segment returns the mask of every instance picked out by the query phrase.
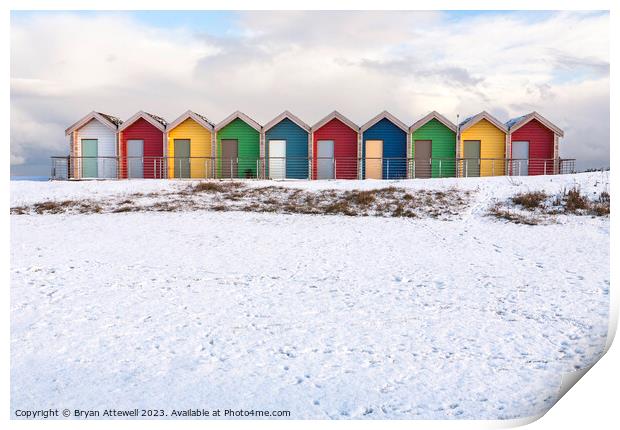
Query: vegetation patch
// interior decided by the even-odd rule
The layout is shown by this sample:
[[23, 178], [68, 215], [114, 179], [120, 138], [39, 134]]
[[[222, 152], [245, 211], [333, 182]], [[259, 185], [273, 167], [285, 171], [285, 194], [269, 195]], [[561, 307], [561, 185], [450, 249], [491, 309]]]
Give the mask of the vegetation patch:
[[496, 204], [489, 209], [489, 215], [499, 219], [505, 220], [516, 224], [537, 225], [543, 221], [539, 217], [533, 216], [530, 214], [523, 214], [513, 210], [508, 209], [504, 207], [500, 204]]
[[598, 197], [591, 197], [581, 191], [579, 187], [568, 188], [554, 195], [549, 195], [541, 191], [526, 192], [517, 194], [506, 201], [497, 203], [489, 208], [488, 215], [514, 223], [532, 225], [555, 222], [558, 215], [568, 215], [601, 217], [610, 215], [610, 196], [608, 192], [603, 190]]
[[196, 193], [220, 193], [229, 192], [238, 188], [245, 187], [242, 183], [238, 182], [218, 181], [202, 181], [190, 187], [188, 191]]
[[540, 208], [543, 202], [545, 202], [549, 195], [541, 191], [535, 191], [531, 192], [520, 193], [516, 195], [511, 198], [512, 202], [523, 207], [527, 209], [532, 210]]
[[447, 220], [463, 211], [469, 205], [471, 192], [455, 189], [437, 191], [429, 190], [412, 191], [392, 186], [373, 190], [330, 190], [313, 191], [275, 186], [257, 187], [247, 186], [241, 182], [215, 181], [202, 181], [179, 189], [158, 193], [136, 193], [116, 198], [107, 198], [96, 201], [52, 201], [11, 208], [11, 213], [16, 215], [31, 214], [76, 213], [111, 213], [120, 214], [130, 212], [169, 212], [202, 210], [213, 211], [238, 211], [272, 213], [359, 216], [399, 217], [406, 218], [434, 218]]

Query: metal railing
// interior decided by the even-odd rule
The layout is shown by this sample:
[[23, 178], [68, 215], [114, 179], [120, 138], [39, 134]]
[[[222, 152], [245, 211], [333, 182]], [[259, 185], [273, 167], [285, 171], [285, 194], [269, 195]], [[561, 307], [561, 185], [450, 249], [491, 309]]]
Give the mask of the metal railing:
[[450, 178], [457, 177], [550, 175], [575, 173], [575, 159], [543, 159], [463, 158], [434, 158], [430, 159], [410, 158], [298, 157], [247, 157], [231, 158], [209, 157], [52, 157], [51, 179], [132, 179], [139, 178], [152, 179], [173, 178], [200, 179], [209, 178], [234, 179], [238, 178], [257, 179], [377, 179]]

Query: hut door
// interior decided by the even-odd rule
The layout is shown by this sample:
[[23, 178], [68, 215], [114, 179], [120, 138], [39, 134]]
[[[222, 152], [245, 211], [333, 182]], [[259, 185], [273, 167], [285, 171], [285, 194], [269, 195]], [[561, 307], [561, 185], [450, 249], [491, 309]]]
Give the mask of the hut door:
[[365, 161], [366, 179], [382, 179], [383, 147], [383, 140], [367, 140], [365, 150]]
[[414, 168], [415, 178], [431, 178], [431, 168], [432, 146], [432, 140], [416, 140], [414, 143]]
[[463, 175], [467, 177], [480, 177], [480, 140], [464, 140], [464, 156]]
[[191, 178], [190, 165], [190, 139], [174, 139], [174, 178]]
[[528, 174], [529, 145], [529, 141], [513, 141], [512, 144], [512, 154], [513, 162], [512, 175], [519, 176], [527, 176]]
[[319, 140], [317, 143], [317, 179], [334, 179], [334, 140]]
[[222, 178], [228, 178], [237, 177], [238, 173], [238, 141], [235, 139], [224, 139], [221, 141], [222, 151]]
[[286, 176], [286, 140], [269, 140], [269, 177], [272, 179], [284, 179]]
[[144, 140], [127, 140], [127, 170], [128, 168], [127, 177], [130, 178], [143, 178], [143, 152]]
[[81, 157], [82, 167], [82, 178], [98, 178], [98, 139], [82, 139], [81, 141], [82, 159]]

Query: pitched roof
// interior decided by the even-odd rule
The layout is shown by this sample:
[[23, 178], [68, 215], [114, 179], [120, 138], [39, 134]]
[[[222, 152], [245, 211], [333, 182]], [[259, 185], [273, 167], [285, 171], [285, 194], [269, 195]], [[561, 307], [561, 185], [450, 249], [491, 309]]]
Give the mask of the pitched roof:
[[148, 122], [155, 127], [164, 132], [166, 128], [167, 122], [162, 118], [156, 115], [148, 113], [149, 112], [139, 111], [127, 120], [119, 127], [119, 131], [124, 130], [141, 118]]
[[166, 127], [168, 123], [167, 122], [165, 119], [159, 116], [146, 112], [145, 113], [157, 121], [164, 126], [164, 128]]
[[505, 126], [509, 129], [515, 124], [523, 120], [526, 116], [527, 115], [521, 115], [523, 116], [516, 117], [511, 119], [505, 123]]
[[563, 130], [558, 127], [541, 115], [534, 111], [534, 112], [514, 118], [504, 123], [511, 133], [517, 130], [524, 125], [535, 119], [552, 131], [558, 136], [563, 137], [564, 133]]
[[310, 130], [314, 131], [320, 128], [326, 124], [333, 119], [337, 119], [345, 124], [355, 131], [359, 133], [359, 127], [349, 119], [345, 117], [337, 111], [333, 111], [325, 117], [312, 126]]
[[373, 126], [377, 123], [383, 119], [386, 119], [407, 133], [408, 129], [406, 125], [401, 121], [393, 115], [386, 110], [384, 110], [366, 123], [360, 127], [360, 131], [363, 132]]
[[96, 112], [100, 115], [104, 117], [109, 121], [117, 126], [120, 126], [123, 122], [123, 121], [116, 117], [111, 115], [99, 112]]
[[284, 119], [287, 118], [296, 124], [307, 132], [310, 132], [310, 126], [304, 122], [296, 116], [291, 113], [290, 111], [286, 110], [273, 119], [263, 126], [264, 133], [279, 123]]
[[194, 115], [195, 115], [201, 119], [205, 122], [214, 126], [214, 124], [205, 116], [201, 114], [194, 112], [189, 111]]
[[95, 119], [114, 131], [118, 131], [118, 127], [124, 122], [117, 117], [107, 114], [102, 113], [100, 112], [92, 111], [86, 115], [76, 122], [70, 126], [65, 130], [65, 134], [68, 135], [74, 131], [80, 128], [92, 120]]
[[183, 122], [189, 118], [190, 118], [205, 128], [209, 130], [213, 131], [215, 125], [209, 121], [205, 116], [201, 115], [190, 110], [188, 110], [182, 114], [176, 119], [173, 122], [168, 124], [166, 129], [171, 130], [175, 128]]
[[451, 130], [456, 133], [457, 131], [457, 126], [442, 115], [436, 111], [432, 111], [424, 117], [414, 123], [409, 129], [409, 133], [412, 133], [433, 119], [435, 119], [444, 125]]
[[230, 115], [215, 126], [215, 130], [218, 131], [236, 119], [240, 119], [249, 125], [256, 130], [260, 132], [261, 130], [261, 125], [257, 122], [245, 114], [239, 111], [236, 111]]
[[484, 119], [490, 122], [496, 127], [507, 134], [508, 130], [505, 125], [486, 111], [483, 111], [475, 115], [468, 117], [460, 123], [458, 128], [461, 132], [474, 125], [480, 121]]

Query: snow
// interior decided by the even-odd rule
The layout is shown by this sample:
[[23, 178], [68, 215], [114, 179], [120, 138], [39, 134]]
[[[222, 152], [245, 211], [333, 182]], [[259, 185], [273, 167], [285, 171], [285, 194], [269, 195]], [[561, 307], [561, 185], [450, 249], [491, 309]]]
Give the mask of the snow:
[[[235, 180], [251, 187], [275, 186], [313, 191], [334, 189], [339, 190], [371, 190], [395, 186], [409, 190], [457, 189], [479, 191], [483, 193], [480, 200], [485, 200], [490, 196], [501, 198], [507, 197], [522, 191], [543, 190], [553, 194], [578, 185], [583, 192], [590, 194], [605, 191], [609, 192], [609, 172], [591, 172], [571, 175], [520, 177], [452, 178], [404, 180], [329, 180], [317, 181], [295, 180]], [[135, 193], [172, 192], [181, 190], [200, 181], [194, 180], [149, 180], [134, 179], [130, 180], [89, 180], [76, 182], [62, 181], [49, 181], [44, 185], [35, 181], [19, 181], [11, 182], [11, 207], [50, 200], [65, 200], [85, 198], [108, 199], [112, 197], [121, 198]], [[230, 180], [221, 180], [223, 184]]]
[[[554, 405], [563, 373], [592, 364], [604, 349], [609, 315], [609, 217], [566, 216], [556, 224], [527, 226], [501, 222], [483, 215], [490, 203], [528, 189], [559, 192], [576, 184], [589, 196], [609, 190], [608, 174], [601, 172], [551, 177], [451, 179], [403, 181], [282, 181], [276, 185], [304, 189], [373, 189], [394, 185], [412, 190], [455, 188], [475, 191], [475, 200], [467, 211], [454, 220], [269, 214], [238, 212], [143, 212], [85, 215], [12, 215], [11, 220], [11, 407], [24, 409], [187, 408], [291, 410], [291, 418], [436, 419], [505, 419], [537, 415]], [[111, 199], [137, 192], [162, 192], [187, 187], [187, 181], [146, 181], [11, 182], [11, 206], [51, 200], [90, 198]], [[274, 184], [268, 181], [249, 181], [251, 188]]]

